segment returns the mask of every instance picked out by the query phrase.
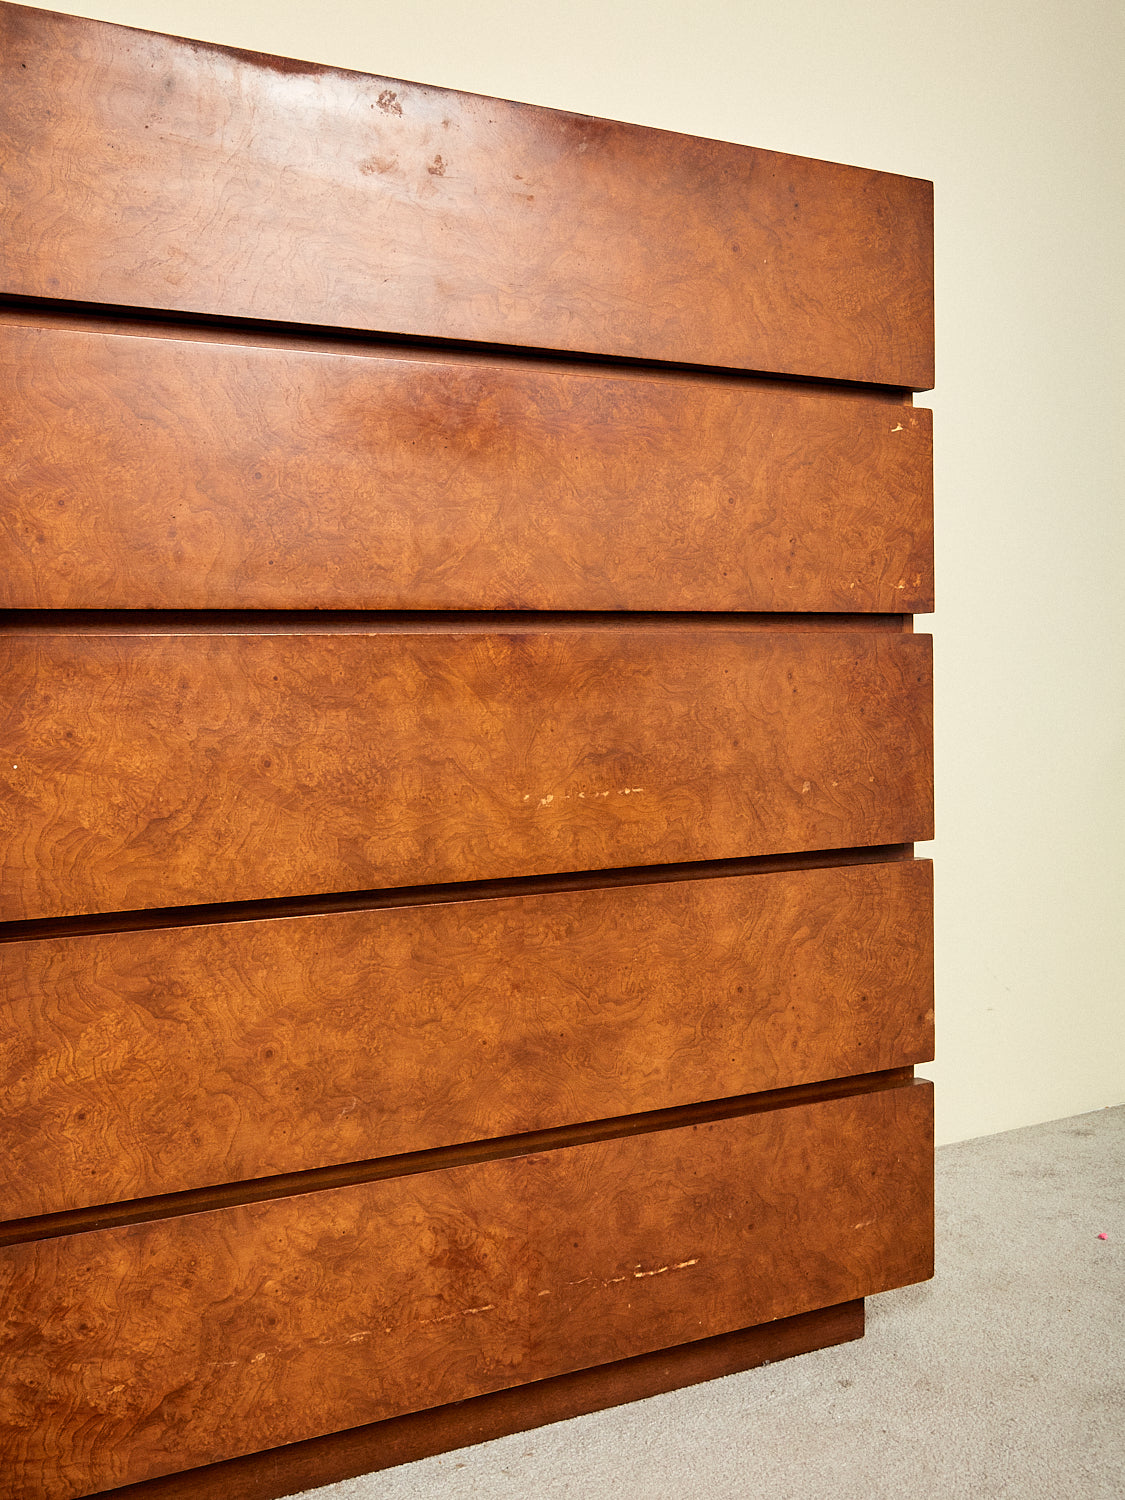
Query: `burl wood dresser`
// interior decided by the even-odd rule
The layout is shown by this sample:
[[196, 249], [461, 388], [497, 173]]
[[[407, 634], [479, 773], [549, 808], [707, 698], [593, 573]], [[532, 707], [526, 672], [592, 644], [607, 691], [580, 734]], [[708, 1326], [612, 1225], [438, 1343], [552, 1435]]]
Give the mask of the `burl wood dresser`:
[[256, 55], [5, 4], [0, 10], [3, 741], [1, 1472], [6, 1500], [65, 1500], [96, 1493], [234, 1500], [276, 1495], [861, 1335], [864, 1297], [932, 1273], [931, 1098], [912, 1066], [932, 1056], [931, 875], [912, 843], [931, 835], [930, 648], [911, 616], [932, 607], [930, 420], [910, 396], [932, 384], [931, 192], [915, 180]]

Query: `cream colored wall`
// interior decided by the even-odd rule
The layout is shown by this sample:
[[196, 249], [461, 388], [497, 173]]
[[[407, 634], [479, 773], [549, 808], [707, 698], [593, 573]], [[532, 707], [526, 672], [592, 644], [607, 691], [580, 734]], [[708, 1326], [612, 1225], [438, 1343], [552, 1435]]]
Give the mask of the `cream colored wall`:
[[60, 9], [143, 27], [936, 180], [939, 388], [934, 397], [938, 525], [938, 930], [939, 1062], [925, 1071], [939, 1083], [939, 1140], [954, 1140], [1102, 1107], [1125, 1100], [1125, 910], [1121, 827], [1125, 810], [1125, 553], [1122, 259], [1125, 225], [1121, 175], [1125, 9], [1118, 0], [792, 0], [414, 0], [319, 0], [58, 0]]

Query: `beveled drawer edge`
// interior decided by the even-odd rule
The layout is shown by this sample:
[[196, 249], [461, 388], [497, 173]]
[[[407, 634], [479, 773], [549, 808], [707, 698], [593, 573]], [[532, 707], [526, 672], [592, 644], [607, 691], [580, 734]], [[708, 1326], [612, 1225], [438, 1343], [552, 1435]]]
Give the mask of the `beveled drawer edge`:
[[407, 1153], [367, 1161], [312, 1169], [245, 1181], [9, 1221], [0, 1224], [0, 1247], [94, 1232], [124, 1225], [188, 1216], [241, 1205], [303, 1195], [365, 1183], [534, 1154], [834, 1100], [899, 1089], [930, 1088], [928, 1081], [915, 1079], [913, 1065], [847, 1077], [544, 1130]]
[[304, 917], [409, 906], [440, 904], [563, 892], [735, 877], [789, 870], [828, 868], [914, 860], [914, 843], [897, 843], [751, 856], [734, 859], [637, 866], [554, 874], [226, 902], [18, 920], [0, 921], [0, 944], [146, 929], [189, 927], [256, 920]]

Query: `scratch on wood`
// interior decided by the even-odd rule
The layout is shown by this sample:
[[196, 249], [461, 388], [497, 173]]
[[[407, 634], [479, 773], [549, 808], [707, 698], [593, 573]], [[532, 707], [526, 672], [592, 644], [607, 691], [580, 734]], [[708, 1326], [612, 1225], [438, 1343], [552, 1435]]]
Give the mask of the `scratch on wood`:
[[430, 1318], [425, 1318], [418, 1320], [424, 1324], [438, 1324], [454, 1320], [459, 1317], [468, 1316], [483, 1313], [494, 1309], [495, 1304], [486, 1304], [481, 1306], [457, 1310]]
[[680, 1262], [667, 1265], [658, 1268], [647, 1270], [641, 1269], [639, 1265], [632, 1274], [635, 1279], [654, 1276], [689, 1267], [698, 1263], [698, 1257]]

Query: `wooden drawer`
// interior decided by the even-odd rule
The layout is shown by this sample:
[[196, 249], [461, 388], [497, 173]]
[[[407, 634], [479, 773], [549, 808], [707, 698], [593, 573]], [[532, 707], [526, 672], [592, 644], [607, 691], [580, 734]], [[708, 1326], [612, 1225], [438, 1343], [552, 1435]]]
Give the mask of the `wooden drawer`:
[[910, 861], [167, 929], [103, 933], [0, 945], [0, 1093], [4, 1097], [0, 1193], [9, 1219], [503, 1136], [912, 1065], [932, 1057], [931, 875], [929, 863]]
[[0, 1249], [0, 1275], [13, 1316], [2, 1337], [5, 1497], [55, 1500], [352, 1426], [859, 1297], [932, 1274], [932, 1172], [930, 1086], [914, 1082], [886, 1090], [241, 1206]]
[[0, 246], [0, 292], [149, 308], [742, 368], [922, 388], [932, 384], [932, 186], [927, 182], [307, 64], [279, 66], [274, 59], [7, 5], [0, 12], [0, 137], [7, 149], [8, 232]]
[[928, 838], [932, 819], [929, 639], [885, 630], [583, 626], [481, 628], [268, 627], [277, 633], [177, 633], [177, 626], [10, 633], [0, 649], [11, 707], [0, 781], [10, 788], [3, 839], [4, 915], [15, 918], [700, 860]]
[[931, 413], [845, 391], [821, 392], [772, 384], [431, 357], [424, 359], [270, 344], [263, 346], [0, 325], [0, 472], [6, 474], [0, 604], [31, 608], [231, 608], [922, 611], [932, 608]]

